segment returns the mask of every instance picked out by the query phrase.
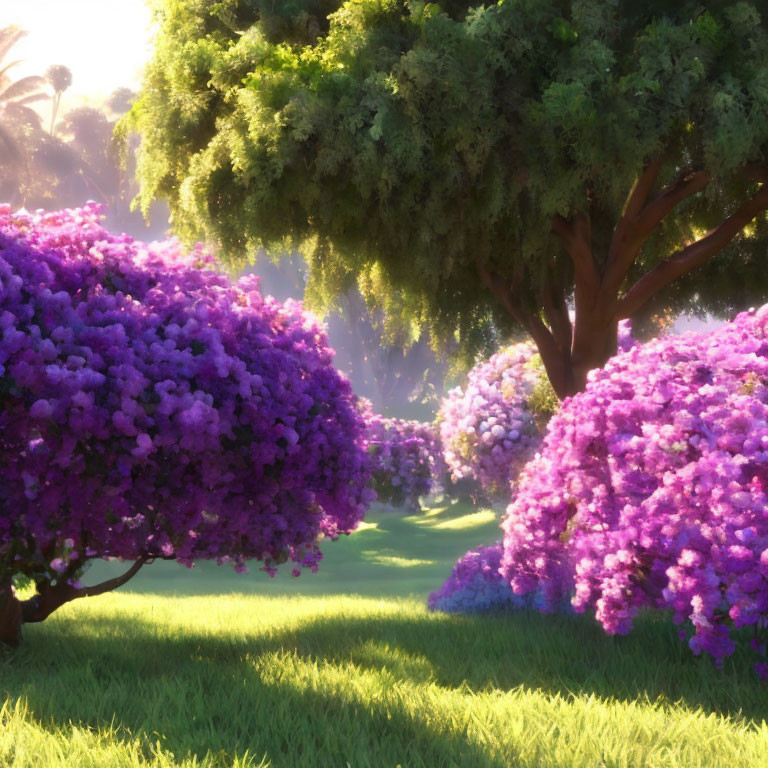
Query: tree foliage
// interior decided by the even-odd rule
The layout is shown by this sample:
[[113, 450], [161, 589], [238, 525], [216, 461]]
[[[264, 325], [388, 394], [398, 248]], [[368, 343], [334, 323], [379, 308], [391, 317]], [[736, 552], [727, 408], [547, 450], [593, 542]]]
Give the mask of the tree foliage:
[[[265, 0], [165, 0], [158, 5], [159, 32], [142, 93], [127, 122], [141, 132], [141, 206], [159, 197], [170, 201], [174, 225], [183, 236], [215, 240], [231, 262], [260, 245], [274, 250], [300, 244], [310, 256], [310, 296], [326, 302], [354, 281], [396, 315], [429, 326], [435, 339], [472, 349], [484, 340], [491, 325], [506, 334], [522, 328], [533, 336], [559, 396], [583, 389], [588, 369], [601, 365], [615, 351], [617, 321], [656, 306], [730, 312], [744, 300], [745, 283], [749, 301], [768, 292], [768, 278], [760, 257], [765, 244], [768, 189], [763, 189], [768, 133], [768, 33], [760, 5], [753, 1], [527, 0], [427, 3], [414, 0], [298, 0], [278, 4]], [[573, 328], [567, 318], [571, 302], [577, 311]]]

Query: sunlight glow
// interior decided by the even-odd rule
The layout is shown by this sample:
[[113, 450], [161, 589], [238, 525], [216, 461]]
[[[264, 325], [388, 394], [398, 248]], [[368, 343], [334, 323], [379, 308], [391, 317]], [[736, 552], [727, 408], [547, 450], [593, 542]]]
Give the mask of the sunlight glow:
[[465, 530], [482, 527], [492, 522], [497, 519], [496, 513], [490, 509], [486, 509], [456, 518], [441, 521], [425, 520], [424, 525], [436, 530]]
[[434, 560], [411, 558], [395, 555], [383, 554], [381, 551], [369, 550], [361, 552], [362, 557], [366, 561], [376, 565], [388, 566], [402, 568], [408, 568], [435, 564]]
[[12, 50], [12, 60], [21, 60], [12, 72], [16, 79], [29, 75], [42, 75], [51, 64], [63, 64], [71, 69], [73, 76], [72, 86], [64, 96], [62, 104], [70, 107], [81, 101], [101, 101], [118, 87], [139, 88], [141, 70], [149, 55], [151, 12], [144, 0], [3, 0], [0, 4], [0, 26], [16, 24], [29, 33]]

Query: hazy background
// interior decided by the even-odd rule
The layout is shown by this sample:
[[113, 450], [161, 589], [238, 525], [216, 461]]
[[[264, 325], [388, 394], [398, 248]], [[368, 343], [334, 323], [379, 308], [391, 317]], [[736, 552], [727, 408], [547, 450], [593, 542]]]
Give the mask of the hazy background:
[[14, 72], [15, 78], [40, 74], [53, 64], [65, 64], [72, 72], [74, 82], [61, 103], [71, 108], [83, 103], [93, 104], [106, 99], [117, 87], [124, 86], [138, 90], [141, 70], [150, 53], [152, 13], [143, 0], [0, 0], [0, 28], [14, 23], [30, 33], [14, 48], [12, 60], [22, 59]]

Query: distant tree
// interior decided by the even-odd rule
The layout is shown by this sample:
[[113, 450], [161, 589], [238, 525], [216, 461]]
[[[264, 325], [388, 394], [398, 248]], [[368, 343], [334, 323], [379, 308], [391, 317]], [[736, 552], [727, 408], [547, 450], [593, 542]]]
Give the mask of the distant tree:
[[106, 108], [114, 115], [122, 115], [129, 111], [137, 96], [136, 92], [129, 88], [125, 87], [121, 87], [114, 90], [106, 101]]
[[79, 160], [78, 174], [70, 179], [70, 186], [74, 186], [79, 200], [92, 199], [105, 203], [112, 209], [117, 207], [123, 190], [119, 159], [112, 140], [113, 125], [102, 110], [92, 107], [82, 106], [68, 112], [59, 123], [59, 135], [76, 154]]
[[[348, 376], [357, 394], [370, 400], [375, 410], [388, 416], [431, 421], [438, 406], [448, 365], [437, 359], [426, 337], [404, 339], [401, 328], [395, 333], [385, 326], [385, 318], [374, 308], [368, 306], [354, 284], [347, 292], [337, 297], [326, 317], [329, 339], [337, 353], [336, 366]], [[256, 258], [250, 270], [259, 275], [263, 290], [281, 299], [302, 295], [305, 289], [306, 265], [298, 254], [283, 257], [277, 263], [263, 254]]]
[[62, 95], [72, 84], [72, 74], [68, 67], [61, 65], [52, 65], [46, 70], [45, 77], [54, 90], [54, 96], [52, 104], [52, 111], [50, 128], [49, 133], [54, 134], [55, 120], [59, 109]]
[[588, 371], [602, 364], [615, 352], [618, 321], [654, 307], [724, 312], [768, 294], [768, 271], [764, 268], [768, 199], [768, 21], [757, 1], [525, 0], [419, 2], [415, 0], [222, 0], [167, 0], [161, 5], [155, 51], [141, 93], [127, 121], [143, 135], [139, 168], [142, 207], [159, 197], [169, 200], [175, 229], [184, 237], [215, 240], [233, 263], [258, 246], [277, 251], [290, 243], [304, 247], [310, 264], [309, 296], [319, 300], [339, 293], [355, 280], [386, 307], [393, 298], [411, 321], [429, 326], [435, 338], [473, 349], [491, 326], [505, 335], [525, 330], [535, 341], [553, 386], [560, 398], [583, 389]]
[[16, 80], [11, 79], [10, 71], [20, 61], [6, 61], [11, 50], [26, 33], [17, 26], [8, 26], [0, 29], [0, 165], [6, 172], [10, 166], [22, 164], [24, 157], [24, 142], [21, 135], [25, 126], [39, 124], [39, 116], [27, 105], [50, 97], [44, 91], [45, 79], [35, 76], [29, 76]]

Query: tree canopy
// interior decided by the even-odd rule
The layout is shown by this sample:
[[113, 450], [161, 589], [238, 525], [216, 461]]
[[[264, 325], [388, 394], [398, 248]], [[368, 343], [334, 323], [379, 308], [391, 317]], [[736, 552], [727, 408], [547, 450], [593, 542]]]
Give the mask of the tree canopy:
[[728, 312], [768, 294], [768, 271], [763, 267], [768, 189], [763, 187], [768, 136], [768, 29], [756, 1], [518, 0], [428, 3], [411, 0], [221, 0], [163, 0], [158, 6], [159, 31], [141, 95], [122, 128], [140, 131], [140, 204], [167, 198], [178, 233], [190, 239], [202, 237], [218, 244], [225, 259], [235, 263], [248, 249], [302, 247], [310, 262], [309, 298], [325, 302], [354, 281], [394, 315], [429, 328], [435, 339], [473, 349], [490, 326], [505, 334], [524, 329], [534, 338], [555, 389], [561, 397], [583, 388], [588, 370], [603, 363], [615, 349], [617, 321], [657, 306]]

